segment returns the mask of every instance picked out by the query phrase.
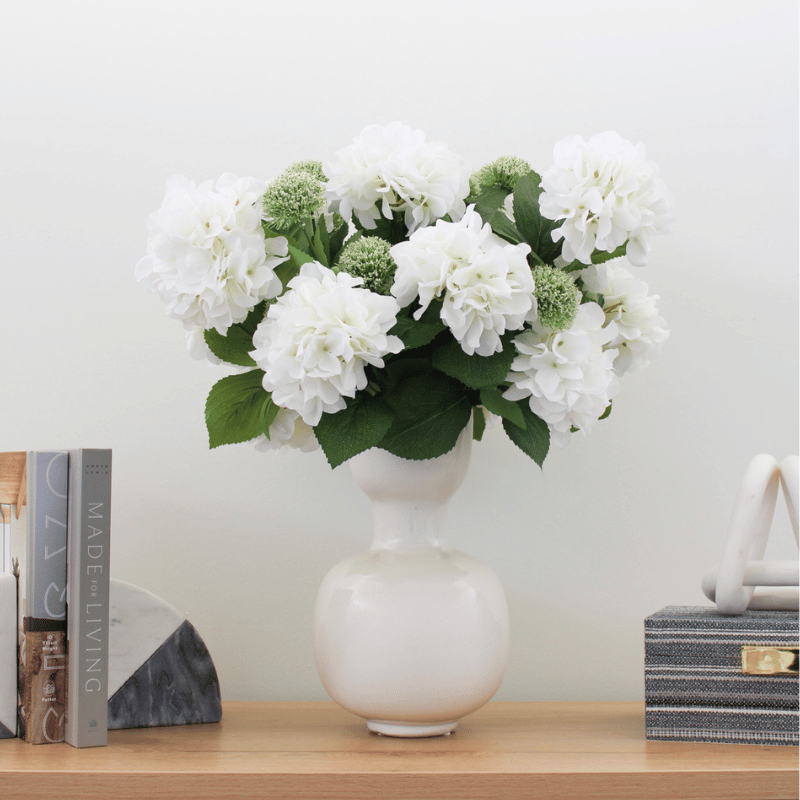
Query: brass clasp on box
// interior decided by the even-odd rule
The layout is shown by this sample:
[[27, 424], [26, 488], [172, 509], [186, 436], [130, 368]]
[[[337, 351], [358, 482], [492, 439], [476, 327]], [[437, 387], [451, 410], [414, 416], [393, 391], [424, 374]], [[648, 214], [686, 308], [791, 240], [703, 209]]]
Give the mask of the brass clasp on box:
[[741, 646], [742, 673], [750, 675], [774, 676], [779, 675], [798, 676], [798, 656], [799, 650], [798, 646]]

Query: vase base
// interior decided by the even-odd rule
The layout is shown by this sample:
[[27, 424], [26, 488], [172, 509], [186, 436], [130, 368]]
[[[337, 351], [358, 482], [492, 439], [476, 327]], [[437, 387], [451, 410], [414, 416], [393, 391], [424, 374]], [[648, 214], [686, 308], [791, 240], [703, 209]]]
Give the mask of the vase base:
[[367, 720], [367, 726], [369, 730], [380, 735], [391, 737], [413, 738], [432, 737], [450, 734], [457, 727], [457, 720], [433, 723], [424, 723], [382, 720]]

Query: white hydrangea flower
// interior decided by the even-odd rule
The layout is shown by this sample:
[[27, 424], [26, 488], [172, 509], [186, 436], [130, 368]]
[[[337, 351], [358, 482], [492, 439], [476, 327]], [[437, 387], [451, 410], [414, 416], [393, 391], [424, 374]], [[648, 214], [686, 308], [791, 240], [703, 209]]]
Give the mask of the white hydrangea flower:
[[449, 214], [457, 218], [463, 213], [469, 189], [470, 171], [464, 159], [452, 153], [444, 143], [426, 142], [424, 133], [396, 121], [386, 126], [370, 125], [354, 139], [352, 144], [338, 151], [335, 159], [323, 167], [328, 178], [327, 191], [333, 207], [346, 221], [354, 214], [364, 228], [373, 229], [380, 216], [391, 219], [394, 212], [402, 212], [409, 233]]
[[657, 303], [659, 295], [648, 295], [648, 286], [617, 261], [612, 261], [605, 264], [590, 267], [580, 273], [588, 291], [602, 295], [604, 310], [607, 320], [615, 322], [618, 333], [608, 344], [617, 350], [614, 366], [618, 376], [627, 372], [636, 372], [647, 366], [653, 354], [670, 335], [666, 321], [659, 314]]
[[299, 274], [288, 283], [288, 291], [270, 306], [266, 317], [257, 327], [253, 339], [255, 350], [250, 354], [265, 373], [263, 385], [277, 405], [294, 410], [308, 426], [316, 426], [323, 413], [333, 413], [345, 407], [345, 397], [352, 397], [367, 385], [365, 364], [384, 367], [383, 356], [403, 350], [402, 340], [387, 333], [395, 324], [399, 306], [394, 298], [376, 294], [360, 287], [361, 280], [343, 272], [336, 274], [316, 261], [303, 265]]
[[319, 448], [319, 444], [314, 435], [313, 429], [302, 420], [298, 413], [289, 409], [281, 408], [269, 429], [269, 438], [263, 435], [258, 437], [254, 443], [257, 450], [265, 452], [281, 449], [287, 447], [300, 450], [304, 452], [310, 452]]
[[565, 331], [552, 332], [537, 323], [515, 338], [518, 355], [513, 362], [507, 379], [514, 384], [502, 395], [509, 400], [528, 399], [531, 410], [549, 425], [552, 442], [562, 448], [568, 444], [572, 426], [588, 434], [618, 390], [619, 382], [613, 367], [614, 351], [604, 349], [616, 335], [616, 326], [613, 322], [604, 327], [606, 320], [603, 310], [595, 302], [580, 305], [573, 325]]
[[223, 335], [232, 324], [243, 321], [250, 310], [262, 300], [277, 296], [282, 287], [273, 269], [288, 258], [288, 243], [284, 237], [265, 239], [261, 224], [261, 197], [266, 187], [262, 181], [225, 174], [215, 182], [209, 181], [198, 185], [178, 175], [168, 179], [162, 207], [149, 216], [148, 254], [137, 263], [136, 278], [146, 283], [166, 303], [168, 315], [183, 322], [187, 330], [214, 328]]
[[224, 362], [214, 355], [206, 343], [204, 336], [205, 331], [202, 328], [196, 327], [186, 330], [186, 338], [187, 348], [191, 358], [195, 360], [206, 361], [212, 365], [220, 365]]
[[627, 241], [626, 253], [632, 265], [642, 266], [647, 262], [650, 234], [666, 232], [672, 219], [672, 204], [664, 182], [659, 178], [657, 165], [646, 158], [644, 144], [634, 145], [615, 132], [611, 131], [590, 137], [588, 142], [578, 135], [558, 141], [554, 150], [554, 164], [542, 177], [542, 193], [539, 198], [541, 214], [551, 220], [564, 220], [563, 225], [552, 233], [553, 241], [564, 238], [563, 255], [568, 262], [575, 260], [590, 265], [593, 250], [612, 252]]
[[496, 236], [471, 205], [459, 222], [437, 221], [435, 225], [418, 230], [406, 241], [393, 246], [390, 252], [397, 265], [392, 293], [403, 308], [418, 296], [420, 307], [413, 316], [418, 320], [434, 298], [441, 298], [443, 302], [441, 317], [460, 344], [465, 353], [486, 356], [502, 350], [501, 334], [521, 328], [525, 321], [535, 318], [534, 280], [526, 258], [531, 249], [528, 244], [511, 245]]

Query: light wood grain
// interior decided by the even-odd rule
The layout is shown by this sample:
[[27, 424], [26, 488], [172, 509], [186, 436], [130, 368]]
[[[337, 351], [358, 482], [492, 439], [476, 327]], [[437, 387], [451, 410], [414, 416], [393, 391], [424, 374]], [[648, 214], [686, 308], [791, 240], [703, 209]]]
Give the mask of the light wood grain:
[[33, 747], [17, 740], [0, 742], [0, 796], [5, 800], [46, 798], [114, 798], [248, 800], [253, 798], [321, 800], [356, 800], [360, 798], [484, 800], [654, 800], [785, 800], [798, 797], [798, 748], [651, 742], [644, 739], [644, 709], [642, 703], [492, 703], [464, 719], [451, 737], [410, 740], [384, 738], [368, 733], [362, 721], [330, 703], [226, 703], [221, 724], [109, 732], [109, 747], [77, 750], [65, 744]]
[[18, 520], [22, 506], [26, 501], [26, 483], [25, 479], [26, 455], [25, 451], [15, 451], [11, 452], [0, 452], [0, 504], [16, 505], [16, 516]]

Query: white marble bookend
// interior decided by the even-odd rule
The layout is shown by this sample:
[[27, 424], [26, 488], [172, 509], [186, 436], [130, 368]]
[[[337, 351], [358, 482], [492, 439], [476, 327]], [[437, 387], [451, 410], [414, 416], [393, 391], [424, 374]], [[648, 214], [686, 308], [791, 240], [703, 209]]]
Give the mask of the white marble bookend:
[[130, 584], [112, 579], [110, 588], [109, 681], [108, 722], [109, 729], [218, 722], [222, 714], [218, 677], [209, 653], [201, 637], [185, 617], [156, 595]]
[[15, 576], [10, 573], [0, 573], [0, 739], [16, 737], [17, 695], [17, 586]]

